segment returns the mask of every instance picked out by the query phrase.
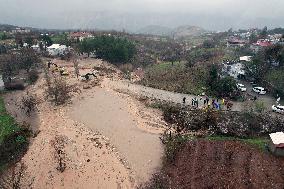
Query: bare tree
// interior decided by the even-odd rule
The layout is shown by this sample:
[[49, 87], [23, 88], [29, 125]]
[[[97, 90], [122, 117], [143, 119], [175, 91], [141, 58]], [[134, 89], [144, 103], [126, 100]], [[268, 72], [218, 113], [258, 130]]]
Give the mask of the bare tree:
[[37, 102], [36, 97], [33, 93], [32, 95], [28, 90], [26, 94], [26, 95], [23, 96], [21, 101], [22, 101], [21, 109], [25, 112], [27, 116], [30, 116], [32, 112], [34, 112], [36, 109]]
[[73, 59], [74, 68], [75, 70], [75, 74], [77, 78], [80, 76], [79, 69], [79, 64], [77, 59]]

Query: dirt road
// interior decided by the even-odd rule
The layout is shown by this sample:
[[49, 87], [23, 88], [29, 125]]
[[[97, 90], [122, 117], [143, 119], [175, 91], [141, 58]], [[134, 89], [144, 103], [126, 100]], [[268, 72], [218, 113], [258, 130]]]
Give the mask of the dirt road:
[[115, 146], [122, 157], [126, 159], [128, 165], [136, 176], [136, 180], [138, 183], [143, 182], [150, 178], [152, 173], [159, 167], [161, 162], [162, 148], [159, 138], [159, 134], [154, 134], [146, 131], [139, 128], [137, 120], [132, 111], [135, 111], [135, 109], [130, 110], [128, 106], [130, 102], [125, 97], [117, 95], [114, 91], [108, 90], [105, 88], [94, 88], [94, 90], [90, 90], [83, 98], [74, 103], [73, 109], [70, 113], [72, 119], [82, 123], [93, 130], [96, 130], [109, 138], [111, 143]]
[[[110, 81], [112, 80], [106, 80], [107, 84], [108, 85], [115, 89], [122, 91], [126, 93], [131, 94], [138, 96], [144, 96], [146, 97], [164, 101], [168, 101], [170, 102], [183, 104], [183, 98], [186, 97], [186, 105], [191, 105], [191, 100], [197, 96], [186, 94], [177, 93], [164, 90], [157, 89], [140, 85], [134, 84], [127, 81], [119, 80]], [[240, 111], [244, 109], [244, 104], [240, 102], [234, 102], [233, 104], [232, 111]], [[203, 103], [204, 97], [203, 98], [201, 101], [200, 99], [202, 97], [198, 97], [199, 101], [199, 107], [203, 107]]]

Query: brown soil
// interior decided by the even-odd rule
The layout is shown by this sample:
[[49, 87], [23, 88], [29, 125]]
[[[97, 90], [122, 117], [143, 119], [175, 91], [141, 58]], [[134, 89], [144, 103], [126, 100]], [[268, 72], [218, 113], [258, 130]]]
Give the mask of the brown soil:
[[[144, 105], [128, 96], [114, 92], [104, 81], [101, 87], [92, 84], [93, 80], [88, 82], [82, 81], [80, 76], [77, 80], [72, 63], [54, 59], [52, 61], [60, 66], [64, 66], [70, 74], [64, 77], [69, 84], [77, 86], [79, 90], [73, 91], [71, 102], [64, 106], [56, 106], [45, 98], [45, 81], [42, 74], [38, 82], [27, 89], [36, 96], [38, 101], [37, 110], [31, 117], [27, 118], [19, 106], [22, 97], [26, 91], [19, 91], [10, 93], [5, 96], [5, 101], [8, 112], [12, 114], [20, 124], [29, 124], [34, 134], [27, 152], [15, 166], [10, 168], [0, 180], [8, 184], [6, 188], [12, 188], [13, 183], [18, 180], [14, 175], [14, 167], [20, 179], [19, 184], [20, 188], [90, 188], [134, 188], [138, 183], [146, 181], [159, 166], [162, 153], [162, 148], [158, 135], [164, 131], [160, 128], [164, 123], [161, 119], [161, 113], [154, 110], [149, 111]], [[120, 72], [107, 63], [93, 59], [84, 59], [79, 61], [80, 74], [91, 73], [94, 66], [101, 67], [98, 80], [116, 80], [121, 78]], [[71, 109], [77, 109], [77, 115], [81, 115], [82, 120], [70, 115]], [[85, 85], [89, 85], [88, 89], [84, 89]], [[24, 171], [19, 171], [22, 166]]]
[[177, 155], [174, 164], [166, 166], [165, 171], [167, 175], [169, 175], [171, 186], [174, 188], [279, 188], [284, 189], [284, 160], [262, 152], [248, 145], [235, 141], [214, 141], [198, 140], [187, 143], [185, 147]]

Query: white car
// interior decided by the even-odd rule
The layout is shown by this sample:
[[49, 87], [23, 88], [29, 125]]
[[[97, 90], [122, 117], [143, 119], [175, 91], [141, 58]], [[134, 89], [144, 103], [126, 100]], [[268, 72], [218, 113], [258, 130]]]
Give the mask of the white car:
[[261, 95], [262, 95], [266, 94], [266, 90], [262, 87], [254, 87], [252, 90], [257, 93]]
[[237, 89], [243, 92], [246, 92], [247, 90], [243, 84], [238, 83], [237, 85]]
[[279, 113], [284, 114], [284, 106], [277, 105], [273, 105], [272, 107], [272, 111], [275, 112]]

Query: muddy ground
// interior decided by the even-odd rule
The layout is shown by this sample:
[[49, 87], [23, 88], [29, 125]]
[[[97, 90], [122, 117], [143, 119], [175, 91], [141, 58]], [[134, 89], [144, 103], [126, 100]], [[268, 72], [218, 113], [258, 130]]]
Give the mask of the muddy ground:
[[284, 159], [278, 158], [263, 152], [253, 147], [243, 143], [235, 141], [218, 141], [198, 140], [194, 141], [188, 142], [182, 150], [177, 154], [176, 159], [173, 164], [166, 165], [165, 169], [165, 173], [169, 176], [172, 189], [173, 188], [180, 188], [184, 189], [193, 188], [255, 188], [265, 188], [284, 189]]

